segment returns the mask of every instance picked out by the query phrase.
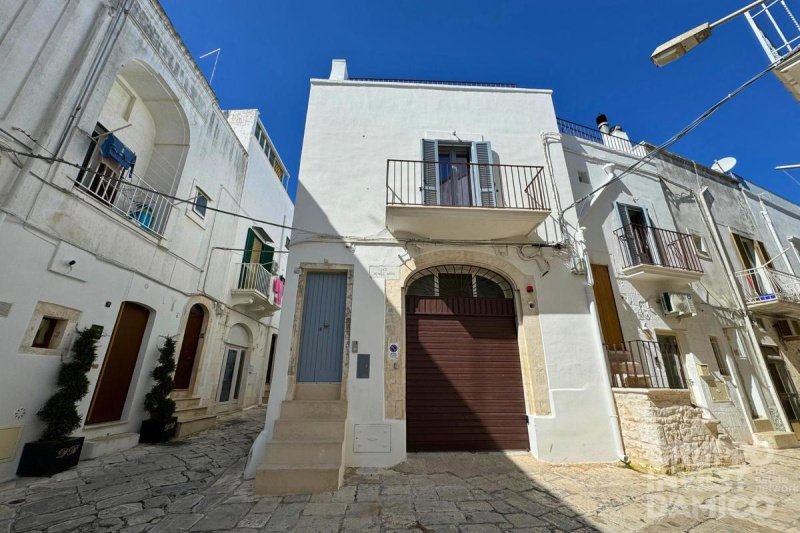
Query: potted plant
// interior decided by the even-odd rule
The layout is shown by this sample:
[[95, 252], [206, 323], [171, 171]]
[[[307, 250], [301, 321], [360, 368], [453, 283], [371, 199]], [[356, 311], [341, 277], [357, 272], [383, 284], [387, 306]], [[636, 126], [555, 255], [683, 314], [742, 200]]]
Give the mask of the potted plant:
[[173, 416], [175, 409], [175, 402], [168, 396], [174, 388], [172, 375], [176, 367], [175, 358], [175, 338], [166, 336], [164, 343], [159, 350], [158, 364], [151, 374], [154, 380], [154, 384], [151, 390], [145, 397], [145, 408], [149, 414], [150, 418], [142, 422], [140, 433], [140, 442], [147, 443], [156, 443], [165, 442], [174, 437], [177, 429], [177, 418]]
[[88, 392], [89, 381], [86, 375], [96, 358], [97, 344], [104, 329], [100, 326], [93, 326], [79, 331], [71, 349], [72, 357], [68, 362], [62, 362], [57, 379], [58, 389], [48, 400], [36, 415], [47, 425], [40, 440], [25, 444], [17, 472], [18, 476], [49, 476], [76, 466], [79, 460], [84, 439], [83, 437], [69, 437], [71, 433], [81, 425], [82, 419], [77, 410], [76, 405]]

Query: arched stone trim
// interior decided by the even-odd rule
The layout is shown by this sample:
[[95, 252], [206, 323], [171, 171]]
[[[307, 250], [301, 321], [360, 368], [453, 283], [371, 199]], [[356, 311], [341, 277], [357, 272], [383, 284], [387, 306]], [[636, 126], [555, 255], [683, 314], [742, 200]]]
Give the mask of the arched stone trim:
[[511, 263], [495, 255], [473, 250], [435, 250], [413, 257], [400, 266], [398, 279], [385, 281], [385, 338], [387, 343], [398, 341], [401, 347], [400, 356], [396, 362], [386, 358], [384, 368], [385, 418], [405, 420], [406, 359], [405, 344], [405, 292], [411, 276], [420, 270], [444, 264], [462, 264], [486, 268], [504, 277], [511, 285], [515, 302], [522, 375], [525, 394], [526, 408], [529, 413], [541, 416], [550, 414], [549, 389], [535, 292], [522, 294], [520, 288], [532, 283], [532, 277], [524, 273]]
[[185, 331], [190, 309], [196, 305], [202, 306], [204, 313], [204, 320], [197, 349], [197, 354], [195, 358], [191, 381], [189, 387], [190, 396], [194, 395], [202, 379], [207, 357], [207, 353], [213, 343], [205, 342], [212, 337], [210, 336], [215, 324], [214, 319], [214, 302], [203, 296], [193, 296], [187, 300], [179, 327], [175, 353], [177, 358], [181, 351], [183, 342], [183, 336]]

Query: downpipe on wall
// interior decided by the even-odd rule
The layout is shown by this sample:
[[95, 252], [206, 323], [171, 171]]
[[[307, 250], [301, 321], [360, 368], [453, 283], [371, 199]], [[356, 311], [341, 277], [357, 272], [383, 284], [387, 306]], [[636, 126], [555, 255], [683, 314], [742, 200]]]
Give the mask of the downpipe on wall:
[[[766, 363], [762, 357], [758, 338], [750, 321], [750, 314], [747, 308], [741, 289], [735, 279], [735, 274], [731, 260], [722, 242], [722, 238], [704, 194], [707, 188], [703, 187], [699, 193], [693, 195], [711, 235], [720, 257], [733, 293], [737, 308], [742, 313], [746, 337], [749, 341], [748, 352], [754, 356], [752, 362], [756, 375], [768, 392], [771, 402], [765, 402], [765, 408], [769, 411], [769, 403], [772, 403], [778, 416], [778, 420], [783, 427], [774, 429], [786, 430], [791, 427], [781, 406], [777, 392], [766, 368]], [[749, 424], [751, 428], [751, 432], [755, 433], [755, 427], [750, 416], [746, 415]], [[771, 417], [768, 411], [765, 416]]]
[[[607, 361], [602, 356], [602, 349], [601, 352], [601, 367], [606, 386], [602, 387], [604, 401], [609, 414], [609, 426], [613, 435], [616, 452], [618, 459], [626, 465], [630, 465], [630, 460], [625, 451], [624, 444], [621, 432], [621, 426], [616, 405], [611, 388], [611, 377]], [[585, 294], [591, 317], [592, 329], [595, 345], [602, 348], [603, 344], [599, 323], [599, 318], [593, 291], [594, 280], [591, 271], [588, 252], [584, 251], [583, 256], [586, 266], [586, 277]], [[580, 237], [582, 242], [582, 231]]]

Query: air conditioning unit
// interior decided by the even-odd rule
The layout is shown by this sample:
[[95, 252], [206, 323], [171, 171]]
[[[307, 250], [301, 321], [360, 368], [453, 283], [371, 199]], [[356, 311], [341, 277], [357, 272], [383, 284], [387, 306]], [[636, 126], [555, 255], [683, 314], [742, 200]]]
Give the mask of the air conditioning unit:
[[665, 315], [670, 316], [682, 317], [683, 316], [694, 316], [696, 313], [696, 309], [690, 294], [682, 293], [674, 293], [666, 292], [661, 294], [661, 301]]

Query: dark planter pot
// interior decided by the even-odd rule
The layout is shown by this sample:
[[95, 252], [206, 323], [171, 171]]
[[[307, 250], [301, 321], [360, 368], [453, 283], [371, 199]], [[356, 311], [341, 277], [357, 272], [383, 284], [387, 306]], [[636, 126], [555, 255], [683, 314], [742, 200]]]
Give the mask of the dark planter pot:
[[150, 420], [144, 420], [141, 426], [139, 443], [160, 443], [168, 441], [174, 437], [177, 430], [177, 417], [172, 417], [169, 421], [165, 422]]
[[75, 437], [57, 441], [38, 441], [25, 444], [17, 471], [17, 476], [50, 476], [69, 469], [77, 465], [80, 458], [84, 437]]

